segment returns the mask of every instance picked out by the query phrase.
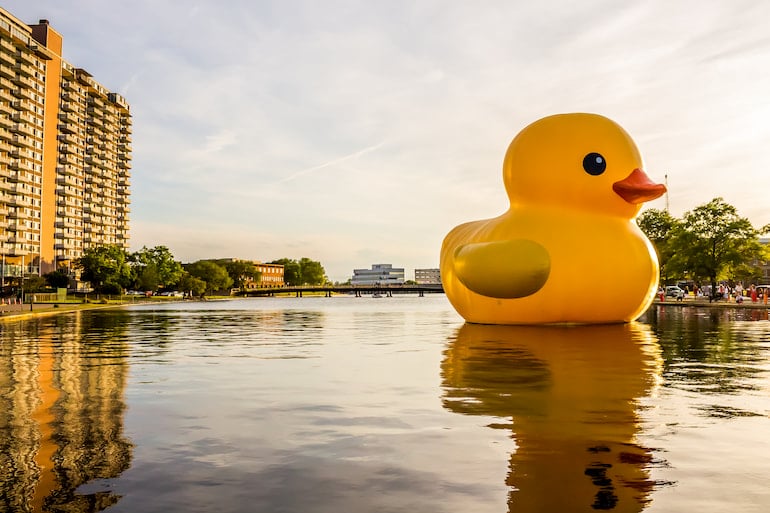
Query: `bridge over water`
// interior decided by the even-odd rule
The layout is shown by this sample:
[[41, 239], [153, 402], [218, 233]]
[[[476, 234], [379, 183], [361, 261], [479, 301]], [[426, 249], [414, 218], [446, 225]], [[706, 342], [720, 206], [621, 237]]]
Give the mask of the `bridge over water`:
[[390, 297], [394, 294], [418, 294], [421, 298], [426, 293], [444, 293], [443, 286], [439, 284], [431, 285], [424, 284], [422, 285], [335, 285], [313, 286], [291, 286], [267, 288], [249, 289], [238, 294], [248, 297], [269, 296], [293, 294], [297, 297], [303, 297], [304, 293], [317, 294], [323, 292], [326, 297], [330, 297], [334, 294], [350, 294], [359, 297], [366, 295], [376, 295]]

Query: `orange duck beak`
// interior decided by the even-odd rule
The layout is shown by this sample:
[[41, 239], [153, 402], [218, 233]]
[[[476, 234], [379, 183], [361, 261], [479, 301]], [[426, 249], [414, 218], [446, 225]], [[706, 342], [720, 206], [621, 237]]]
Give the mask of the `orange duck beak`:
[[612, 189], [627, 202], [633, 204], [638, 204], [658, 198], [666, 192], [666, 185], [654, 183], [645, 172], [637, 168], [632, 171], [630, 175], [620, 181], [613, 183]]

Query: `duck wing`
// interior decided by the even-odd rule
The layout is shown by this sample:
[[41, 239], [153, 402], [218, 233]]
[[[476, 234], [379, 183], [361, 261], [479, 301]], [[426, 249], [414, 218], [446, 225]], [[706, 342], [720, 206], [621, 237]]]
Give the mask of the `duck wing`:
[[520, 298], [533, 294], [543, 287], [549, 276], [551, 264], [548, 252], [542, 245], [527, 239], [509, 240], [466, 244], [456, 248], [454, 256], [454, 269], [459, 280], [471, 291], [484, 296], [503, 299]]

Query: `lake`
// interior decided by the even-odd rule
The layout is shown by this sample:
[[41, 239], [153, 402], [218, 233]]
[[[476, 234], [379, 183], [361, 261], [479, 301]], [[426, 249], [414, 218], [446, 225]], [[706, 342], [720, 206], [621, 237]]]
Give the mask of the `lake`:
[[770, 508], [770, 324], [767, 310], [654, 306], [637, 322], [625, 325], [565, 327], [513, 327], [464, 324], [443, 296], [270, 298], [133, 306], [0, 323], [0, 511], [5, 512], [431, 512], [572, 512], [606, 510], [628, 512], [767, 512]]

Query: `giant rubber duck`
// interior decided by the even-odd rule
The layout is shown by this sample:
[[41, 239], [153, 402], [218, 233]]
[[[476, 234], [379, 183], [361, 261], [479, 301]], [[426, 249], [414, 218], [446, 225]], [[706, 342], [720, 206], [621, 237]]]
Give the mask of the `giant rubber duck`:
[[658, 284], [659, 266], [654, 248], [634, 221], [644, 203], [665, 194], [665, 186], [654, 182], [645, 174], [639, 151], [627, 132], [612, 120], [596, 114], [572, 113], [549, 116], [527, 126], [512, 141], [504, 157], [503, 180], [511, 205], [506, 212], [495, 218], [465, 223], [453, 229], [442, 242], [440, 268], [445, 293], [453, 306], [467, 322], [487, 324], [567, 324], [628, 322], [637, 318], [652, 303]]

